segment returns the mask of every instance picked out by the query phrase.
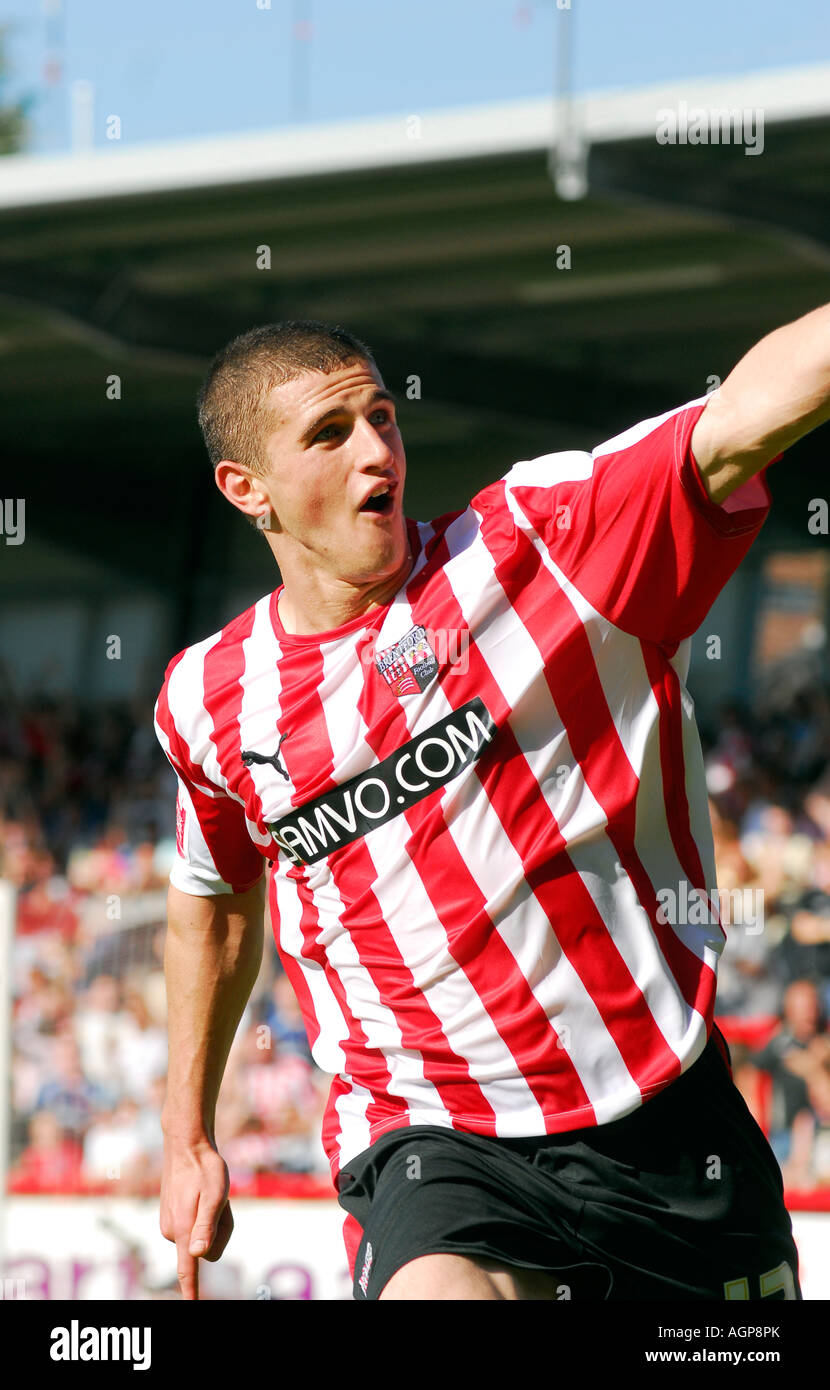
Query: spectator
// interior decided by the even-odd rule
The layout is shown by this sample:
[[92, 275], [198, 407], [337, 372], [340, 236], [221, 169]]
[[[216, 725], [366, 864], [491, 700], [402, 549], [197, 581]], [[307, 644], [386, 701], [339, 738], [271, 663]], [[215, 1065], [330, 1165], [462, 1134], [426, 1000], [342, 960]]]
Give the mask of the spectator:
[[282, 1054], [293, 1052], [310, 1061], [310, 1053], [301, 1011], [293, 989], [287, 976], [283, 971], [279, 971], [272, 982], [270, 1004], [266, 1016], [266, 1023]]
[[78, 1007], [75, 1017], [75, 1030], [84, 1074], [92, 1081], [120, 1093], [125, 1089], [123, 1062], [128, 1041], [132, 1031], [126, 1015], [121, 1011], [121, 988], [118, 981], [110, 975], [101, 974], [95, 977], [89, 986], [83, 1003]]
[[741, 1017], [777, 1013], [781, 1002], [781, 988], [773, 968], [775, 935], [762, 884], [743, 852], [736, 825], [716, 812], [713, 821], [716, 870], [720, 902], [720, 914], [727, 937], [718, 972], [717, 1013]]
[[71, 1192], [79, 1190], [81, 1183], [82, 1148], [76, 1137], [65, 1132], [55, 1115], [45, 1110], [33, 1115], [29, 1122], [29, 1142], [9, 1172], [8, 1187], [10, 1192]]
[[288, 1112], [308, 1113], [309, 1109], [316, 1106], [316, 1096], [312, 1079], [312, 1064], [297, 1053], [282, 1049], [273, 1036], [261, 1033], [259, 1027], [252, 1024], [245, 1033], [239, 1053], [237, 1085], [247, 1104], [249, 1113], [276, 1125], [279, 1133], [279, 1120]]
[[109, 1111], [100, 1115], [87, 1131], [83, 1146], [83, 1174], [85, 1181], [91, 1184], [112, 1183], [113, 1190], [125, 1194], [137, 1194], [145, 1188], [152, 1164], [152, 1156], [144, 1149], [140, 1108], [133, 1099], [125, 1097]]
[[813, 850], [810, 879], [808, 884], [789, 909], [789, 930], [777, 951], [785, 979], [791, 981], [800, 978], [811, 978], [820, 982], [823, 1010], [825, 1017], [830, 1009], [830, 843], [816, 845]]
[[87, 1079], [82, 1070], [77, 1046], [71, 1035], [58, 1039], [55, 1052], [56, 1079], [43, 1083], [35, 1103], [36, 1110], [48, 1110], [62, 1126], [74, 1137], [80, 1137], [92, 1121], [96, 1113], [108, 1107], [114, 1099], [111, 1092]]
[[812, 1114], [807, 1085], [807, 1076], [817, 1056], [824, 1056], [827, 1042], [819, 992], [810, 980], [798, 980], [789, 985], [785, 992], [780, 1026], [768, 1043], [754, 1058], [756, 1065], [771, 1075], [773, 1084], [773, 1113], [771, 1124], [770, 1142], [780, 1162], [785, 1162], [790, 1156], [795, 1118], [805, 1111]]
[[138, 1101], [147, 1096], [154, 1078], [165, 1075], [167, 1064], [167, 1041], [166, 1030], [152, 1022], [144, 997], [136, 988], [126, 992], [122, 1030], [119, 1036], [119, 1047], [118, 1068], [128, 1094]]

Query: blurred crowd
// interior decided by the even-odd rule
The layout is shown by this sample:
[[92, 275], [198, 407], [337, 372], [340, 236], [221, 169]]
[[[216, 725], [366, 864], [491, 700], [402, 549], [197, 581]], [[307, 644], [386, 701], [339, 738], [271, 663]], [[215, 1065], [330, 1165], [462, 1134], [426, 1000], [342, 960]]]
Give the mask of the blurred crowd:
[[[173, 856], [175, 779], [158, 747], [146, 707], [87, 708], [45, 698], [25, 710], [0, 713], [0, 875], [17, 889], [17, 929], [13, 945], [12, 1130], [11, 1189], [18, 1191], [113, 1191], [147, 1195], [158, 1191], [162, 1159], [161, 1110], [165, 1094], [166, 1046], [163, 958], [166, 885]], [[732, 704], [701, 729], [715, 841], [718, 887], [728, 943], [721, 964], [717, 1017], [731, 1047], [736, 1082], [772, 1144], [790, 1191], [830, 1188], [830, 702], [817, 683], [761, 715]], [[258, 1191], [263, 1174], [304, 1175], [322, 1185], [329, 1180], [319, 1132], [329, 1081], [311, 1061], [297, 1003], [273, 949], [268, 951], [232, 1050], [217, 1111], [217, 1141], [236, 1191]]]
[[[161, 1113], [166, 1087], [167, 1055], [163, 958], [168, 874], [174, 857], [175, 779], [158, 745], [147, 710], [124, 705], [86, 710], [67, 701], [42, 700], [21, 713], [0, 714], [0, 876], [17, 889], [17, 921], [12, 953], [13, 978], [11, 1188], [16, 1191], [117, 1191], [123, 1194], [157, 1193], [162, 1165]], [[261, 1174], [305, 1175], [330, 1189], [329, 1169], [319, 1137], [329, 1081], [312, 1063], [298, 1006], [274, 950], [265, 950], [262, 972], [247, 1007], [230, 1056], [217, 1110], [216, 1138], [237, 1192], [257, 1191]]]
[[730, 1044], [735, 1079], [756, 1119], [768, 1135], [790, 1191], [806, 1191], [830, 1186], [830, 1033], [826, 1024], [830, 1007], [830, 701], [827, 688], [816, 682], [760, 717], [734, 704], [722, 709], [716, 727], [702, 730], [714, 838], [720, 908], [727, 940], [719, 972], [717, 1019]]

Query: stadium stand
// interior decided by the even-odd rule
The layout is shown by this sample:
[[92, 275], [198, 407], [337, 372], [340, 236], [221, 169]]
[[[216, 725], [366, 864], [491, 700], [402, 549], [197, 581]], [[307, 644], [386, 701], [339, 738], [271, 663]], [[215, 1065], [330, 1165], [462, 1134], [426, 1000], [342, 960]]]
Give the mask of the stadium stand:
[[[163, 953], [166, 881], [172, 854], [173, 779], [149, 732], [149, 710], [125, 702], [87, 711], [74, 701], [43, 698], [0, 719], [0, 873], [19, 890], [14, 954], [12, 1192], [155, 1194], [159, 1188], [166, 1058]], [[731, 1044], [736, 1081], [776, 1152], [793, 1205], [830, 1195], [830, 700], [819, 683], [764, 717], [730, 704], [702, 728], [722, 913], [727, 899], [730, 917], [719, 988], [719, 1024]], [[273, 950], [266, 949], [264, 965], [233, 1047], [217, 1114], [217, 1139], [236, 1193], [316, 1195], [332, 1191], [318, 1133], [328, 1080], [310, 1058], [296, 1003]]]

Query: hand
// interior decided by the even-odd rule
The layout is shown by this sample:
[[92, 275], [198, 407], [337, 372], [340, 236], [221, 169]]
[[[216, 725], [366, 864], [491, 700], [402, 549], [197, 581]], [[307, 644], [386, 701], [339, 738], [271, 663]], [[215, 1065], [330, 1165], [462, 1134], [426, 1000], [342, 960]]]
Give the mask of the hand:
[[233, 1230], [233, 1218], [228, 1200], [229, 1184], [228, 1168], [216, 1149], [207, 1139], [188, 1143], [166, 1139], [161, 1194], [160, 1228], [165, 1238], [176, 1244], [178, 1277], [183, 1300], [198, 1301], [198, 1258], [214, 1261], [221, 1257]]
[[802, 1048], [791, 1048], [782, 1057], [782, 1065], [791, 1073], [802, 1078], [806, 1079], [814, 1066], [814, 1060], [810, 1057], [808, 1047]]

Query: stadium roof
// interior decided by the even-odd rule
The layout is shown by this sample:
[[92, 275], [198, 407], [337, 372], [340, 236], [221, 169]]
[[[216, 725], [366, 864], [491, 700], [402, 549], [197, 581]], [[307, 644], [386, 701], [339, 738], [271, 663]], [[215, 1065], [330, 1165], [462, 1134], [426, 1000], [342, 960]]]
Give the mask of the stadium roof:
[[[420, 517], [456, 506], [517, 459], [559, 448], [586, 447], [633, 422], [700, 395], [765, 331], [830, 298], [830, 67], [816, 67], [587, 97], [576, 108], [591, 143], [588, 197], [568, 202], [556, 196], [546, 161], [554, 111], [550, 101], [423, 115], [420, 137], [409, 138], [405, 118], [53, 159], [12, 157], [0, 162], [0, 399], [12, 486], [27, 495], [27, 545], [8, 551], [0, 595], [51, 593], [56, 585], [151, 589], [180, 597], [182, 638], [214, 629], [217, 602], [263, 592], [274, 582], [266, 549], [214, 490], [192, 410], [196, 386], [213, 351], [254, 323], [305, 316], [343, 323], [371, 345], [388, 385], [404, 398], [401, 420], [409, 460], [408, 511]], [[740, 145], [660, 145], [654, 137], [658, 110], [686, 105], [764, 112], [764, 155], [751, 158]], [[822, 449], [810, 439], [797, 446], [776, 500], [776, 525], [803, 539], [805, 503], [826, 475]], [[107, 382], [120, 377], [120, 399], [108, 398]], [[270, 269], [258, 268], [262, 245], [270, 247]], [[420, 398], [406, 398], [413, 377], [420, 381]]]
[[[524, 153], [549, 147], [556, 132], [556, 101], [551, 97], [372, 119], [332, 123], [122, 148], [115, 140], [110, 148], [62, 157], [16, 156], [4, 161], [0, 207], [27, 207], [102, 198], [221, 186], [388, 167], [405, 167], [436, 161]], [[830, 63], [757, 72], [719, 79], [701, 78], [583, 95], [574, 100], [575, 121], [590, 144], [654, 136], [657, 111], [686, 102], [689, 107], [724, 110], [762, 110], [767, 123], [830, 114]]]

